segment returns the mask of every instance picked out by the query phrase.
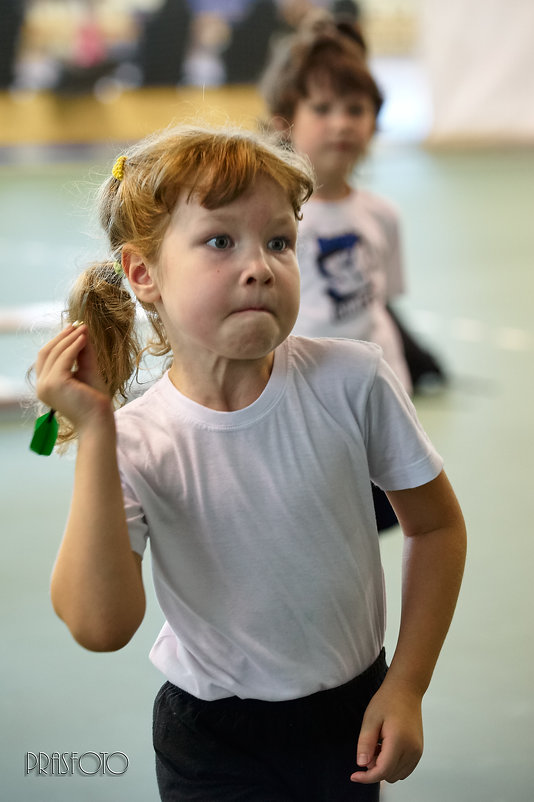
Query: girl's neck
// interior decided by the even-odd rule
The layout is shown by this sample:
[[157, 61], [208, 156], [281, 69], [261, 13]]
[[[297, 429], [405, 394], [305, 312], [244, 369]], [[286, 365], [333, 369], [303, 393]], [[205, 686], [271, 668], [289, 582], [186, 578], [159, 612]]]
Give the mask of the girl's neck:
[[232, 361], [216, 360], [209, 370], [196, 370], [198, 366], [185, 364], [183, 360], [174, 361], [169, 371], [169, 377], [176, 388], [184, 395], [202, 406], [219, 411], [235, 411], [251, 405], [263, 392], [269, 380], [274, 360], [274, 353], [264, 359], [256, 361]]
[[334, 179], [336, 180], [324, 181], [318, 180], [318, 187], [312, 196], [314, 199], [326, 201], [337, 201], [342, 200], [352, 193], [352, 189], [345, 179]]

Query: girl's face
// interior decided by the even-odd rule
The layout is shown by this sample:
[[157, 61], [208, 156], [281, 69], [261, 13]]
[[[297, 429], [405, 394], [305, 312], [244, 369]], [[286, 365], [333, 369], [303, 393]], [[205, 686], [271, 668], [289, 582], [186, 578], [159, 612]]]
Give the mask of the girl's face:
[[310, 159], [316, 171], [320, 191], [321, 183], [331, 184], [335, 180], [346, 181], [356, 162], [364, 153], [375, 131], [376, 123], [375, 110], [371, 98], [361, 92], [350, 92], [340, 95], [327, 85], [310, 82], [308, 89], [308, 96], [300, 99], [297, 103], [291, 129], [292, 142], [296, 150], [307, 155]]
[[179, 200], [163, 239], [159, 262], [154, 278], [158, 293], [155, 304], [165, 327], [176, 361], [208, 367], [219, 360], [271, 360], [272, 351], [289, 335], [297, 317], [299, 302], [299, 272], [296, 257], [297, 224], [290, 201], [281, 187], [268, 177], [259, 177], [252, 187], [231, 203], [213, 210], [202, 207], [193, 195], [188, 202], [186, 193]]

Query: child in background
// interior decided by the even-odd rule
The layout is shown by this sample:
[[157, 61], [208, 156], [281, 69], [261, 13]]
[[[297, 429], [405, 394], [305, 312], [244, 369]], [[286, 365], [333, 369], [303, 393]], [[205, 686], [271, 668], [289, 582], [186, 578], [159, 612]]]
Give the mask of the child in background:
[[[280, 44], [263, 78], [262, 89], [274, 126], [289, 137], [295, 149], [309, 157], [317, 174], [317, 191], [303, 210], [303, 219], [299, 229], [299, 261], [302, 277], [301, 306], [295, 332], [302, 335], [348, 337], [376, 342], [382, 347], [385, 357], [409, 393], [427, 371], [442, 379], [443, 373], [431, 355], [421, 350], [387, 305], [404, 290], [404, 281], [398, 213], [386, 199], [351, 185], [354, 167], [365, 154], [376, 130], [376, 121], [383, 102], [381, 93], [365, 63], [366, 46], [359, 28], [347, 22], [335, 23], [331, 16], [321, 13]], [[408, 366], [403, 341], [404, 335], [413, 355]]]
[[[78, 436], [78, 449], [72, 503], [52, 579], [52, 604], [78, 642], [92, 651], [111, 651], [125, 646], [140, 625], [146, 605], [140, 561], [150, 542], [155, 587], [166, 621], [150, 656], [166, 678], [154, 706], [154, 743], [161, 800], [280, 802], [378, 800], [381, 779], [394, 782], [411, 774], [422, 753], [421, 703], [453, 614], [463, 570], [466, 538], [462, 516], [440, 459], [417, 420], [413, 406], [376, 345], [346, 340], [310, 339], [289, 335], [299, 312], [299, 273], [296, 255], [297, 221], [314, 184], [305, 160], [262, 137], [238, 131], [181, 127], [143, 141], [118, 159], [100, 194], [100, 220], [109, 240], [111, 260], [88, 267], [70, 297], [70, 324], [40, 351], [36, 365], [38, 396], [61, 415], [63, 440]], [[385, 621], [383, 577], [369, 480], [385, 488], [401, 522], [405, 537], [402, 621], [395, 653], [387, 670], [383, 648]], [[152, 352], [171, 355], [170, 369], [142, 396], [113, 412], [141, 350], [134, 335], [135, 306], [116, 262], [153, 326]]]

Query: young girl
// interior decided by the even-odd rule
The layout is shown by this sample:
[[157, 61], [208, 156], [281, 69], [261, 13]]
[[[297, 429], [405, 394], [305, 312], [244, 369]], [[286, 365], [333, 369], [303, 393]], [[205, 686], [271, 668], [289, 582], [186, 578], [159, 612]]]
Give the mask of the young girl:
[[[309, 157], [317, 174], [317, 191], [303, 211], [303, 220], [299, 230], [299, 263], [302, 275], [301, 308], [295, 331], [306, 336], [342, 336], [374, 341], [383, 348], [385, 358], [410, 393], [428, 371], [442, 380], [443, 373], [431, 355], [421, 349], [393, 315], [390, 304], [404, 289], [399, 217], [395, 207], [386, 199], [352, 185], [354, 168], [365, 154], [376, 130], [376, 121], [383, 102], [382, 94], [365, 62], [365, 43], [358, 28], [345, 22], [337, 24], [330, 15], [322, 13], [305, 22], [296, 34], [280, 43], [263, 78], [262, 89], [274, 125], [289, 137], [295, 149]], [[412, 349], [405, 353], [406, 343]]]
[[[112, 259], [85, 271], [70, 301], [70, 320], [83, 316], [84, 324], [70, 325], [40, 351], [36, 365], [39, 397], [70, 422], [61, 437], [79, 437], [72, 505], [52, 579], [52, 604], [79, 643], [91, 650], [106, 651], [124, 647], [141, 623], [145, 605], [140, 559], [150, 541], [155, 587], [166, 621], [150, 655], [167, 679], [154, 702], [154, 738], [158, 783], [162, 800], [246, 800], [257, 802], [378, 800], [380, 780], [397, 781], [412, 772], [422, 753], [421, 703], [453, 614], [464, 562], [465, 534], [461, 513], [437, 454], [417, 420], [411, 403], [375, 345], [349, 341], [311, 340], [290, 336], [299, 308], [299, 274], [296, 256], [297, 219], [313, 185], [306, 161], [258, 136], [237, 131], [176, 128], [143, 142], [118, 159], [100, 197], [100, 219], [109, 239]], [[387, 489], [405, 533], [403, 608], [399, 640], [387, 674], [384, 653], [384, 588], [369, 479]], [[154, 328], [153, 352], [171, 355], [170, 369], [142, 396], [113, 413], [115, 398], [124, 393], [139, 348], [133, 335], [135, 306], [114, 261], [118, 262]]]

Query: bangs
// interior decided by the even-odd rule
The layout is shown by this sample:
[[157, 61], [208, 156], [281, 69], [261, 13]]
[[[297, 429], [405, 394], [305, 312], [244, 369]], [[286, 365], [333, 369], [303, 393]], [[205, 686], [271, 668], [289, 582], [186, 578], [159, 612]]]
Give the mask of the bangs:
[[190, 187], [189, 197], [193, 194], [197, 196], [201, 204], [208, 209], [214, 209], [230, 203], [242, 194], [254, 181], [259, 170], [258, 163], [250, 143], [234, 139], [226, 142], [220, 140], [211, 142], [209, 146], [193, 152], [191, 156], [191, 166], [182, 173], [182, 185]]
[[203, 147], [192, 149], [182, 172], [180, 181], [182, 188], [188, 189], [188, 201], [194, 194], [205, 208], [212, 210], [231, 203], [243, 194], [261, 175], [270, 178], [286, 192], [294, 213], [298, 219], [301, 205], [311, 196], [313, 188], [312, 177], [303, 170], [303, 164], [292, 164], [288, 154], [287, 160], [281, 160], [279, 152], [275, 154], [258, 142], [245, 136], [222, 138], [213, 138], [208, 142], [203, 143]]
[[310, 85], [316, 85], [318, 88], [330, 90], [335, 94], [341, 96], [354, 92], [369, 95], [368, 87], [364, 86], [361, 77], [355, 73], [352, 65], [340, 65], [340, 67], [335, 69], [329, 69], [329, 66], [324, 64], [317, 64], [307, 75], [305, 93], [308, 97]]
[[308, 97], [311, 84], [330, 89], [336, 94], [342, 96], [352, 92], [362, 93], [371, 99], [377, 116], [383, 103], [383, 97], [374, 79], [361, 58], [355, 58], [353, 53], [341, 48], [335, 43], [328, 41], [318, 44], [309, 55], [300, 72], [299, 90], [303, 97]]

